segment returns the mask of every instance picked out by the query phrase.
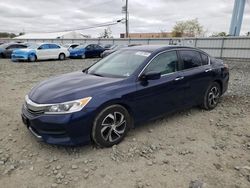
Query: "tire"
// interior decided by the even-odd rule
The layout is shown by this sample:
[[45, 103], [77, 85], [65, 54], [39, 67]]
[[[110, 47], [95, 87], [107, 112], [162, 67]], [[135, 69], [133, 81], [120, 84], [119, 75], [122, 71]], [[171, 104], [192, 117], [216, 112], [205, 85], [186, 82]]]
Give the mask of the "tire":
[[64, 53], [60, 53], [58, 57], [58, 59], [62, 61], [65, 60], [66, 57]]
[[123, 140], [127, 133], [132, 123], [131, 118], [128, 112], [125, 108], [120, 105], [113, 105], [106, 108], [99, 113], [95, 118], [92, 130], [92, 139], [98, 146], [105, 147], [110, 147], [119, 143]]
[[3, 54], [1, 52], [0, 54], [0, 58], [3, 58]]
[[81, 59], [85, 59], [86, 57], [85, 52], [82, 56], [81, 54]]
[[35, 62], [37, 59], [36, 55], [32, 54], [30, 56], [29, 54], [28, 61], [31, 62]]
[[203, 100], [203, 104], [201, 105], [202, 107], [203, 108], [207, 110], [211, 110], [215, 108], [218, 105], [220, 97], [221, 97], [221, 88], [219, 84], [220, 83], [214, 82], [208, 87], [208, 88], [205, 93]]

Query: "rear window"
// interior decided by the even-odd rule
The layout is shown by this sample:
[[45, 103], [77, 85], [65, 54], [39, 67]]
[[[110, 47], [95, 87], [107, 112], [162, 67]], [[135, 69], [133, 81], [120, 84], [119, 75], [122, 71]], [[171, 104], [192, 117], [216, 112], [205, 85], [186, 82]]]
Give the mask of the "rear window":
[[188, 50], [181, 50], [183, 51], [179, 51], [179, 53], [181, 57], [183, 63], [182, 68], [182, 70], [184, 70], [192, 68], [198, 67], [202, 65], [202, 61], [200, 53], [196, 51]]

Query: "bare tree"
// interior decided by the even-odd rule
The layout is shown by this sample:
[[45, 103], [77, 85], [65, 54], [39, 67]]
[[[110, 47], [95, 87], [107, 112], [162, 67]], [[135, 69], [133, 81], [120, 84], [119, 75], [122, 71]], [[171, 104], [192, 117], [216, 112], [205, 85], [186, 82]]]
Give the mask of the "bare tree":
[[100, 38], [113, 38], [111, 29], [109, 27], [105, 29], [104, 29], [103, 33], [100, 34]]
[[173, 37], [184, 37], [182, 36], [196, 37], [202, 35], [204, 31], [203, 28], [203, 27], [199, 22], [197, 18], [195, 19], [184, 21], [176, 22], [176, 24], [173, 28], [172, 33]]

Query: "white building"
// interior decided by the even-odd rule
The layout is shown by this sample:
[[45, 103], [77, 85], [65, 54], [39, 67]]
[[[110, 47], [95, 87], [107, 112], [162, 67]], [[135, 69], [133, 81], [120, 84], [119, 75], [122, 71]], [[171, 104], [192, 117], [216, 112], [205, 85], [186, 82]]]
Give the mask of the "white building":
[[83, 34], [78, 32], [72, 31], [70, 32], [64, 32], [48, 33], [28, 33], [14, 38], [17, 39], [82, 39], [89, 38], [89, 36]]

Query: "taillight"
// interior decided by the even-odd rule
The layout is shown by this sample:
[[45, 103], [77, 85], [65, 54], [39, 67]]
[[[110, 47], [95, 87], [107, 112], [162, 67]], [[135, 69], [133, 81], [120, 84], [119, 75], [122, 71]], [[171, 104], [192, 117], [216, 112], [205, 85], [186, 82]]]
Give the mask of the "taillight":
[[224, 69], [227, 71], [229, 71], [229, 67], [228, 64], [224, 64]]

